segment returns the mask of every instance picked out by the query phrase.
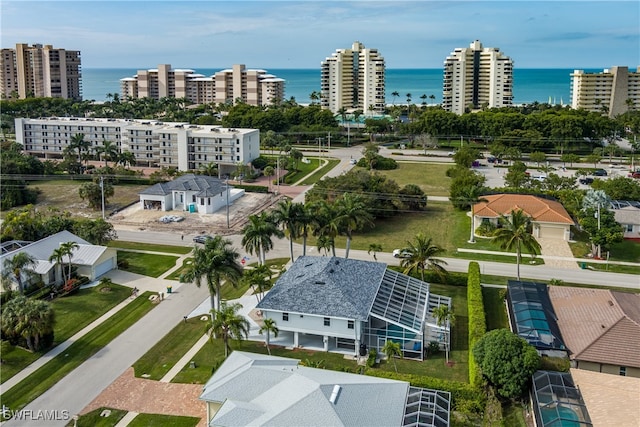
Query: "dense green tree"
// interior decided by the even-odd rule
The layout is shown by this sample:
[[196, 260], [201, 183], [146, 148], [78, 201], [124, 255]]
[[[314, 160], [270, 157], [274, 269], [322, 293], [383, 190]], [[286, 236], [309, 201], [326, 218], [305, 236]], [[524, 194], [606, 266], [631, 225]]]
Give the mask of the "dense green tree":
[[224, 301], [220, 308], [211, 310], [212, 315], [212, 319], [208, 324], [209, 335], [212, 339], [215, 337], [223, 340], [225, 349], [225, 359], [232, 350], [230, 344], [230, 340], [234, 339], [238, 341], [248, 338], [250, 326], [249, 321], [237, 312], [242, 308], [242, 304], [236, 303], [228, 304]]
[[521, 161], [515, 161], [513, 165], [509, 167], [508, 172], [504, 175], [505, 186], [512, 187], [518, 189], [522, 188], [528, 183], [529, 179], [526, 173], [527, 166]]
[[531, 161], [536, 163], [539, 168], [540, 164], [545, 162], [546, 160], [546, 154], [543, 152], [539, 151], [535, 151], [530, 153], [529, 158]]
[[483, 375], [491, 384], [495, 386], [498, 394], [504, 398], [515, 399], [523, 397], [526, 392], [531, 377], [538, 368], [540, 363], [540, 357], [535, 348], [530, 345], [523, 339], [506, 329], [496, 329], [485, 334], [476, 344], [472, 350], [476, 362], [481, 369]]
[[431, 238], [427, 238], [423, 233], [419, 233], [415, 236], [413, 241], [408, 241], [406, 246], [402, 251], [410, 254], [407, 258], [403, 258], [400, 265], [404, 270], [404, 274], [408, 274], [414, 271], [419, 271], [421, 276], [421, 280], [425, 281], [424, 274], [425, 270], [430, 270], [437, 274], [440, 278], [444, 278], [447, 274], [446, 270], [443, 266], [448, 264], [445, 261], [435, 257], [445, 254], [445, 250], [439, 246], [433, 243]]
[[485, 192], [484, 184], [486, 179], [483, 175], [467, 168], [456, 167], [448, 170], [446, 174], [452, 178], [450, 186], [450, 200], [454, 207], [459, 210], [468, 210], [476, 201], [479, 196]]
[[109, 197], [112, 197], [115, 193], [115, 191], [112, 184], [105, 180], [102, 184], [93, 182], [88, 182], [81, 185], [79, 189], [79, 195], [82, 199], [87, 201], [90, 207], [97, 210], [102, 208], [102, 204], [103, 186], [104, 188], [104, 202], [106, 206]]
[[623, 200], [640, 201], [640, 182], [636, 179], [621, 176], [617, 176], [605, 180], [597, 179], [590, 186], [595, 190], [602, 190], [611, 200]]
[[522, 249], [527, 250], [530, 254], [535, 255], [540, 254], [540, 245], [532, 234], [532, 226], [531, 219], [521, 210], [513, 210], [508, 217], [503, 215], [500, 219], [501, 227], [494, 233], [493, 241], [503, 249], [516, 251], [517, 269], [517, 280], [520, 280], [520, 268]]
[[454, 160], [457, 165], [466, 168], [470, 168], [475, 160], [479, 158], [480, 154], [477, 150], [469, 146], [465, 146], [456, 151], [453, 157]]
[[417, 185], [413, 184], [406, 184], [399, 192], [399, 198], [405, 206], [406, 209], [417, 211], [422, 210], [427, 206], [427, 197], [423, 190]]

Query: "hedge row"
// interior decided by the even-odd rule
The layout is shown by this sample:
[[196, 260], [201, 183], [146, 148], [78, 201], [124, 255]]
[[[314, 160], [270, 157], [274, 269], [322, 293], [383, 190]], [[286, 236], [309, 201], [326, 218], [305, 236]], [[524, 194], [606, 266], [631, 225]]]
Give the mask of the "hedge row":
[[451, 392], [452, 410], [468, 413], [483, 413], [486, 402], [486, 397], [480, 388], [474, 387], [469, 384], [425, 376], [409, 374], [404, 374], [374, 369], [367, 369], [366, 374], [372, 376], [397, 380], [409, 382], [412, 386], [416, 387], [446, 391]]
[[473, 385], [478, 387], [481, 383], [481, 379], [478, 373], [478, 368], [473, 356], [473, 348], [477, 341], [482, 338], [486, 331], [486, 323], [481, 284], [480, 268], [478, 262], [470, 262], [469, 265], [467, 287], [468, 317], [469, 321], [468, 333], [469, 347], [469, 382]]
[[268, 186], [254, 185], [232, 184], [233, 188], [245, 189], [245, 192], [260, 193], [268, 193]]

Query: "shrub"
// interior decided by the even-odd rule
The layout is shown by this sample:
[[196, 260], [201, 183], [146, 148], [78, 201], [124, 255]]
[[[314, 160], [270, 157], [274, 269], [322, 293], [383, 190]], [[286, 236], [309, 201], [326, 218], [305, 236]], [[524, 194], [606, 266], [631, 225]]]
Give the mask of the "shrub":
[[488, 221], [483, 221], [480, 225], [476, 230], [476, 234], [482, 236], [488, 237], [493, 236], [494, 233], [497, 228], [496, 225]]
[[373, 348], [369, 350], [369, 353], [368, 358], [366, 364], [368, 368], [374, 367], [376, 364], [377, 354], [377, 350]]

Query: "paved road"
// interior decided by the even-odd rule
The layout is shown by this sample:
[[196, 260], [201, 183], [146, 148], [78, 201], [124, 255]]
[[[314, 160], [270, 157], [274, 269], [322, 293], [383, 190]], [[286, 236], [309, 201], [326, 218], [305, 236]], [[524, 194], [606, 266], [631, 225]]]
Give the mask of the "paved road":
[[[70, 373], [53, 387], [24, 408], [35, 416], [40, 411], [67, 411], [72, 416], [78, 413], [167, 333], [187, 314], [200, 304], [208, 295], [207, 287], [182, 286], [170, 299], [166, 299], [139, 321], [84, 363]], [[41, 420], [10, 421], [2, 426], [39, 427], [65, 426], [69, 420]]]

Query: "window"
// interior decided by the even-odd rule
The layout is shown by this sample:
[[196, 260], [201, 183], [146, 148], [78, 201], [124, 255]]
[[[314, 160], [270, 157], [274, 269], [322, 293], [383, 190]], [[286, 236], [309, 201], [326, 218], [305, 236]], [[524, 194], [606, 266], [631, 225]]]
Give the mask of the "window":
[[289, 313], [283, 312], [282, 315], [282, 320], [284, 321], [288, 321], [289, 319]]
[[622, 376], [626, 376], [626, 368], [625, 366], [621, 366], [619, 370], [619, 375]]
[[348, 329], [354, 329], [354, 321], [352, 320], [348, 320], [347, 325]]
[[627, 224], [626, 227], [626, 231], [629, 232], [633, 232], [633, 224]]
[[192, 202], [195, 203], [196, 202], [196, 198], [195, 194], [193, 195], [192, 196]]
[[330, 326], [330, 318], [326, 317], [324, 319], [324, 326], [328, 326], [326, 327]]

